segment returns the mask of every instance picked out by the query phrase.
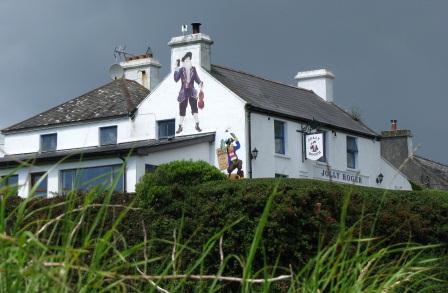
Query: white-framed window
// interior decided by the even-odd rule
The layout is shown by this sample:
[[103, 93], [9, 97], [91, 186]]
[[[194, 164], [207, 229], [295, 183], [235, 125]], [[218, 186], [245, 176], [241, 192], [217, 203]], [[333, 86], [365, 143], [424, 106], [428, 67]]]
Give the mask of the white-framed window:
[[274, 120], [274, 129], [275, 149], [275, 153], [285, 155], [286, 153], [286, 124], [284, 121]]
[[115, 125], [116, 126], [101, 127], [99, 128], [99, 132], [100, 146], [111, 145], [117, 144], [117, 126]]
[[165, 120], [161, 120], [157, 121], [158, 134], [158, 138], [167, 138], [175, 136], [175, 119], [169, 119]]
[[31, 183], [30, 190], [34, 189], [34, 196], [43, 197], [47, 197], [48, 187], [48, 177], [46, 173], [44, 172], [39, 172], [35, 173], [31, 173], [30, 177], [31, 179]]
[[347, 136], [346, 140], [347, 150], [347, 168], [355, 169], [358, 167], [357, 164], [358, 149], [357, 144], [357, 140], [355, 137]]
[[95, 187], [101, 189], [114, 187], [114, 191], [120, 192], [124, 192], [124, 176], [122, 168], [122, 165], [109, 165], [107, 166], [89, 167], [85, 168], [61, 170], [60, 173], [60, 190], [63, 192], [67, 192], [73, 190], [87, 191]]
[[12, 187], [13, 193], [13, 194], [17, 195], [18, 193], [18, 179], [19, 179], [18, 175], [9, 175], [5, 176], [1, 176], [0, 179], [0, 189], [6, 188], [11, 189]]
[[40, 136], [40, 150], [41, 152], [45, 152], [56, 151], [57, 147], [57, 133], [52, 133], [50, 134], [45, 134]]

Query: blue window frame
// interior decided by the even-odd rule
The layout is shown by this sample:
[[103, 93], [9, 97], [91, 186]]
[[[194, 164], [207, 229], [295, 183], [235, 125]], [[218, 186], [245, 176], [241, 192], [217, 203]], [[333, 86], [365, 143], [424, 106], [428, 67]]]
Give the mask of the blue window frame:
[[175, 119], [170, 119], [168, 120], [163, 120], [157, 121], [158, 131], [158, 138], [166, 138], [173, 137], [175, 134]]
[[92, 167], [88, 168], [60, 170], [61, 179], [60, 183], [62, 192], [67, 192], [73, 190], [87, 191], [93, 188], [106, 189], [113, 187], [116, 192], [124, 192], [124, 178], [122, 165], [109, 165], [111, 166]]
[[356, 169], [357, 167], [357, 153], [358, 155], [357, 141], [355, 137], [353, 137], [347, 136], [347, 141], [346, 139], [347, 145], [347, 167], [352, 169]]
[[100, 130], [100, 144], [101, 146], [108, 145], [112, 145], [117, 144], [117, 126], [110, 126], [108, 127], [101, 127]]
[[45, 152], [56, 151], [57, 147], [57, 133], [54, 133], [50, 134], [40, 135], [40, 150], [41, 152]]
[[274, 120], [274, 127], [275, 147], [275, 153], [280, 154], [285, 154], [285, 122]]

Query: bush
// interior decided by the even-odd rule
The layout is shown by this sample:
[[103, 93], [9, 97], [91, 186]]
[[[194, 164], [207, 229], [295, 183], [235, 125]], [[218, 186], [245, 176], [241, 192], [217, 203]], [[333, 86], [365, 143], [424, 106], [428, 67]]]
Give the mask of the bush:
[[[254, 270], [263, 268], [266, 263], [273, 266], [278, 260], [278, 265], [286, 268], [290, 265], [296, 270], [303, 266], [317, 251], [319, 244], [325, 245], [333, 242], [340, 228], [339, 223], [344, 195], [348, 193], [351, 197], [347, 212], [347, 226], [351, 226], [364, 219], [355, 233], [368, 238], [372, 229], [379, 245], [384, 246], [412, 242], [422, 244], [448, 243], [448, 193], [427, 190], [419, 192], [391, 191], [309, 180], [287, 179], [281, 181], [263, 236], [263, 250], [259, 251], [254, 263]], [[175, 191], [183, 194], [164, 198], [163, 204], [148, 207], [148, 231], [159, 238], [171, 240], [174, 229], [181, 230], [181, 241], [193, 249], [184, 251], [180, 257], [181, 264], [189, 265], [199, 256], [203, 245], [222, 228], [239, 220], [238, 224], [224, 234], [223, 249], [226, 254], [233, 254], [244, 259], [250, 247], [256, 227], [268, 197], [276, 181], [272, 179], [257, 179], [253, 180], [229, 181], [217, 183], [206, 183], [187, 189]], [[216, 246], [209, 255], [204, 266], [209, 273], [215, 272], [219, 266], [219, 250]], [[240, 275], [242, 268], [236, 257], [227, 262], [225, 274]], [[170, 257], [171, 247], [161, 243], [153, 245], [153, 253]]]
[[142, 207], [148, 207], [156, 199], [161, 205], [167, 198], [180, 193], [175, 191], [177, 190], [207, 182], [218, 180], [225, 180], [227, 177], [219, 170], [205, 161], [188, 161], [182, 160], [180, 161], [173, 161], [169, 163], [160, 165], [154, 172], [145, 174], [136, 186], [136, 194]]
[[[278, 192], [274, 200], [264, 232], [261, 248], [257, 253], [253, 266], [254, 272], [270, 265], [278, 264], [276, 275], [289, 272], [289, 265], [297, 272], [316, 254], [320, 245], [332, 244], [340, 231], [339, 221], [344, 196], [350, 193], [350, 202], [347, 210], [346, 225], [351, 227], [363, 219], [353, 234], [357, 237], [369, 237], [372, 230], [375, 238], [371, 251], [399, 243], [438, 244], [448, 244], [448, 193], [430, 190], [416, 191], [386, 191], [382, 189], [359, 187], [312, 180], [292, 179], [282, 179], [279, 184]], [[154, 196], [154, 201], [144, 209], [130, 210], [115, 229], [127, 247], [142, 243], [145, 233], [152, 239], [150, 249], [150, 257], [160, 257], [163, 261], [170, 262], [172, 253], [173, 230], [176, 230], [176, 240], [178, 244], [176, 268], [179, 273], [185, 272], [200, 258], [205, 244], [224, 227], [239, 221], [236, 225], [224, 233], [222, 246], [225, 256], [235, 256], [229, 259], [223, 275], [241, 276], [242, 266], [250, 248], [254, 233], [272, 188], [279, 181], [272, 179], [209, 182], [187, 186], [177, 184], [148, 186]], [[220, 264], [218, 245], [215, 245], [197, 272], [216, 274]], [[441, 257], [439, 278], [448, 280], [448, 262], [446, 246], [431, 252], [432, 256]], [[57, 205], [51, 214], [60, 215], [65, 208], [58, 205], [64, 198], [56, 197], [49, 199], [31, 201], [30, 207], [37, 209], [49, 204]], [[121, 208], [107, 208], [103, 230], [112, 228]], [[26, 227], [31, 231], [39, 228], [41, 219], [48, 217], [48, 211], [43, 210], [33, 214], [28, 221], [36, 224]], [[132, 196], [118, 194], [111, 198], [111, 204], [127, 206], [133, 201]], [[94, 221], [97, 208], [92, 208], [86, 215], [81, 229]], [[161, 267], [155, 265], [148, 268], [148, 274], [158, 274]], [[82, 198], [76, 198], [75, 206], [83, 202]], [[54, 235], [62, 235], [55, 231]], [[285, 272], [280, 267], [287, 268]]]

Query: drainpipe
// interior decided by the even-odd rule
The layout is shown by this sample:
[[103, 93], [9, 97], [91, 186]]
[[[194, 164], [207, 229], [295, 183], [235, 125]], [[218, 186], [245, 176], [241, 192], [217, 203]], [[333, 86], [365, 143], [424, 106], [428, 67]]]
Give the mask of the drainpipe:
[[121, 159], [123, 163], [124, 170], [123, 171], [123, 192], [126, 193], [127, 193], [127, 178], [126, 180], [127, 174], [127, 166], [126, 159], [121, 153], [119, 156], [119, 159]]
[[251, 115], [250, 117], [251, 112], [247, 104], [246, 107], [246, 113], [248, 132], [248, 159], [249, 157], [248, 168], [249, 178], [251, 179], [253, 178], [252, 165], [252, 160], [251, 149], [252, 151], [251, 142]]

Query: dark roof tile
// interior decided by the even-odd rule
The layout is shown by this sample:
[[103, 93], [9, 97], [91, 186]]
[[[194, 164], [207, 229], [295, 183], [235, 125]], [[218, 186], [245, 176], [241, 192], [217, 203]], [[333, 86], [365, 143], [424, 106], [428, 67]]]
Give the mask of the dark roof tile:
[[120, 85], [120, 81], [116, 80], [109, 83], [55, 107], [35, 116], [16, 124], [2, 130], [3, 133], [39, 127], [55, 125], [63, 123], [69, 123], [114, 117], [128, 115], [130, 105], [136, 106], [149, 94], [149, 90], [134, 81], [125, 80], [131, 101], [130, 103]]
[[212, 65], [211, 69], [211, 73], [214, 77], [231, 90], [254, 107], [273, 112], [282, 114], [304, 120], [310, 121], [314, 119], [319, 122], [331, 126], [335, 126], [353, 132], [369, 136], [377, 136], [377, 134], [361, 122], [353, 119], [348, 113], [333, 103], [327, 102], [318, 96], [312, 91], [292, 86], [269, 80], [247, 73], [216, 65]]

